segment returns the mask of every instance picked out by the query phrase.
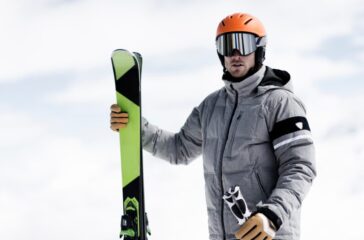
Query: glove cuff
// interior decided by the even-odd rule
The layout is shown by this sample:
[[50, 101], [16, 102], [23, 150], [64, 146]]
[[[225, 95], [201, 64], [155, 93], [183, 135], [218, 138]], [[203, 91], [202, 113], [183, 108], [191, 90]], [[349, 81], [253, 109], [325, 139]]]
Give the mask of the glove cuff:
[[273, 224], [277, 231], [280, 227], [281, 227], [282, 223], [281, 219], [271, 210], [269, 208], [265, 208], [265, 207], [263, 208], [259, 208], [257, 209], [257, 213], [261, 213], [265, 215]]

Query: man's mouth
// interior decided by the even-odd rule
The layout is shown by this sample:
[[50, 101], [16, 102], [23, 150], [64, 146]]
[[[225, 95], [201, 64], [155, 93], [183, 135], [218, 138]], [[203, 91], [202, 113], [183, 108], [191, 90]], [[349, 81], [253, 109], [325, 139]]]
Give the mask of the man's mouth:
[[243, 64], [241, 63], [233, 63], [232, 66], [237, 67], [243, 66]]

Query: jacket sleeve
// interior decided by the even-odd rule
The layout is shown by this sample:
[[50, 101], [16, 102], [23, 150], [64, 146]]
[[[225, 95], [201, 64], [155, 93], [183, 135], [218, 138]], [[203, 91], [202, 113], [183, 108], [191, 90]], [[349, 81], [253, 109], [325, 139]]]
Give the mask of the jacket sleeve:
[[279, 90], [272, 94], [267, 105], [267, 121], [269, 133], [276, 158], [278, 167], [278, 179], [275, 188], [266, 202], [258, 204], [258, 211], [265, 212], [271, 215], [276, 215], [274, 221], [278, 227], [290, 219], [291, 213], [299, 209], [305, 196], [309, 190], [316, 175], [314, 149], [310, 128], [306, 118], [305, 109], [302, 103], [296, 96], [289, 92], [284, 90]]
[[158, 157], [168, 161], [172, 164], [187, 164], [201, 154], [202, 150], [202, 134], [199, 108], [194, 108], [183, 126], [178, 133], [174, 133], [163, 130], [154, 125], [150, 124], [144, 117], [142, 120], [142, 141], [144, 150], [149, 152]]

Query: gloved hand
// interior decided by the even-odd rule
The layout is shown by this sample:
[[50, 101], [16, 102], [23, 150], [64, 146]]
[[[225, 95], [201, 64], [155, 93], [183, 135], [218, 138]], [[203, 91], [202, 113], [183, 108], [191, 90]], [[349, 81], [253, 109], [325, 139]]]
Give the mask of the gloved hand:
[[125, 128], [128, 122], [128, 113], [122, 112], [122, 109], [116, 104], [112, 104], [110, 108], [111, 110], [110, 119], [111, 129], [115, 131], [119, 131], [119, 129], [124, 128]]
[[235, 234], [235, 237], [240, 240], [272, 240], [275, 235], [276, 230], [273, 224], [265, 215], [261, 213], [257, 213], [257, 214], [251, 216], [242, 226]]

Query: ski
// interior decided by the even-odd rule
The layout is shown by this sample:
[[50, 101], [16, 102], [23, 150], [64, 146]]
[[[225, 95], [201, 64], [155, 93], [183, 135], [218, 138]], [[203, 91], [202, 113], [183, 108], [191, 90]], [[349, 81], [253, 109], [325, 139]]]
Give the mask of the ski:
[[123, 196], [123, 214], [121, 220], [121, 225], [120, 238], [127, 240], [146, 240], [149, 232], [147, 216], [145, 212], [144, 197], [143, 164], [141, 137], [141, 90], [140, 85], [141, 79], [142, 57], [139, 53], [133, 52], [133, 53], [123, 49], [117, 49], [112, 52], [111, 60], [113, 69], [115, 82], [117, 103], [121, 108], [123, 112], [128, 112], [129, 120], [127, 127], [119, 130], [120, 146], [121, 165]]

